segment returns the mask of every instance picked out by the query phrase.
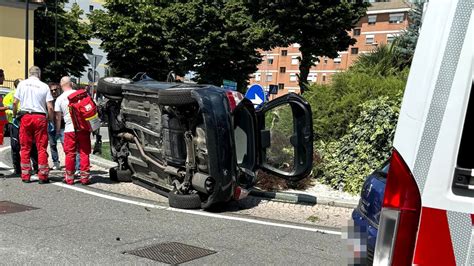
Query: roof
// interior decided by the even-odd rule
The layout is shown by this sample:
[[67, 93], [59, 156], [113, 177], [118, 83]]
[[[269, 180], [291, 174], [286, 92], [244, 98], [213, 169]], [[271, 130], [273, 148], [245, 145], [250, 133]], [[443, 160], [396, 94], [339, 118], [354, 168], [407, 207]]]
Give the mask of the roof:
[[393, 0], [389, 2], [377, 2], [371, 3], [371, 6], [369, 7], [367, 12], [368, 14], [373, 13], [379, 13], [390, 12], [390, 10], [404, 10], [408, 11], [411, 7], [411, 4], [404, 0]]

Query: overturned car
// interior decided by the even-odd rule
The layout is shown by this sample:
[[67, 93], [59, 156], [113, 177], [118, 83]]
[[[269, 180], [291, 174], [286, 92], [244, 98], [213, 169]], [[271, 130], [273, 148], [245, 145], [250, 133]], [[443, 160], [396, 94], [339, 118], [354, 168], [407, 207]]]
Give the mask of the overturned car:
[[312, 116], [310, 106], [302, 97], [291, 93], [264, 104], [259, 110], [255, 110], [253, 104], [238, 92], [226, 90], [210, 85], [160, 82], [147, 78], [137, 81], [114, 77], [108, 77], [98, 80], [98, 92], [108, 99], [101, 108], [107, 120], [112, 158], [118, 165], [110, 170], [110, 178], [119, 181], [131, 181], [168, 197], [170, 206], [178, 208], [208, 208], [217, 203], [240, 198], [242, 190], [252, 187], [257, 181], [256, 171], [262, 170], [277, 177], [295, 181], [303, 178], [309, 174], [312, 168], [313, 148]]

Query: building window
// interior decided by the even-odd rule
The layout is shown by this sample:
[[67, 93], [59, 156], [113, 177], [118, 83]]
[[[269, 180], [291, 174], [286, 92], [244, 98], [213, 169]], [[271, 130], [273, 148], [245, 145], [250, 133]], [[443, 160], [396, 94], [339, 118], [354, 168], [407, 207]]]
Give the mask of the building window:
[[359, 36], [361, 33], [361, 29], [359, 28], [355, 29], [353, 29], [353, 36]]
[[322, 80], [324, 83], [326, 80], [326, 75], [323, 75]]
[[278, 86], [278, 90], [283, 90], [284, 88], [284, 84], [283, 83], [279, 83]]
[[339, 56], [333, 59], [333, 62], [336, 64], [340, 64], [342, 59], [341, 55], [339, 55]]
[[267, 57], [267, 63], [270, 65], [272, 65], [274, 60], [274, 58], [272, 57]]
[[286, 73], [286, 67], [280, 67], [280, 73]]
[[298, 56], [292, 56], [291, 63], [293, 65], [298, 65], [299, 63]]
[[281, 50], [281, 56], [287, 56], [287, 50]]
[[255, 73], [255, 81], [260, 81], [261, 79], [261, 74], [259, 73]]
[[393, 42], [397, 36], [396, 34], [387, 34], [387, 44], [389, 44]]
[[358, 48], [357, 47], [353, 47], [352, 49], [351, 47], [351, 54], [356, 55], [354, 54], [358, 54]]
[[396, 14], [389, 14], [389, 23], [394, 23], [398, 24], [403, 22], [404, 18], [404, 14], [402, 13], [398, 13]]
[[297, 77], [296, 73], [291, 73], [290, 76], [290, 81], [292, 82], [296, 82], [297, 81]]
[[375, 15], [372, 15], [368, 16], [368, 24], [370, 25], [374, 25], [376, 24], [377, 16]]
[[308, 76], [307, 81], [310, 82], [316, 82], [317, 80], [317, 74], [315, 73], [309, 73]]
[[266, 81], [269, 82], [271, 82], [273, 79], [273, 74], [271, 73], [267, 73], [266, 77]]
[[94, 10], [94, 6], [93, 5], [89, 5], [89, 12], [92, 12]]
[[328, 61], [327, 57], [324, 57], [324, 64], [327, 64], [328, 62]]
[[366, 44], [372, 44], [375, 42], [374, 38], [376, 37], [373, 35], [366, 35]]

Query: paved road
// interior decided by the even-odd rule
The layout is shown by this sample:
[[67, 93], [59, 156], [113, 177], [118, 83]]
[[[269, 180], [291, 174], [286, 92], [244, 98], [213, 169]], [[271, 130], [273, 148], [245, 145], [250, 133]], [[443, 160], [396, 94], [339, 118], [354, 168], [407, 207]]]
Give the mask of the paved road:
[[16, 178], [2, 178], [0, 182], [0, 201], [7, 201], [34, 207], [38, 209], [8, 214], [0, 214], [0, 258], [1, 264], [67, 264], [147, 264], [153, 261], [126, 254], [122, 252], [164, 242], [177, 242], [212, 250], [218, 253], [190, 262], [196, 264], [286, 264], [339, 265], [344, 264], [344, 243], [338, 235], [325, 234], [311, 231], [311, 227], [296, 229], [204, 216], [193, 213], [181, 213], [156, 205], [138, 205], [116, 201], [115, 197], [107, 199], [66, 188], [61, 183], [44, 185], [35, 183], [23, 184]]
[[[345, 243], [334, 229], [325, 230], [321, 227], [276, 221], [278, 219], [295, 222], [302, 222], [288, 217], [300, 217], [303, 222], [308, 215], [323, 217], [326, 206], [295, 206], [285, 204], [260, 201], [252, 206], [254, 199], [234, 205], [217, 213], [198, 211], [181, 212], [167, 207], [166, 198], [129, 183], [111, 183], [105, 171], [96, 169], [99, 182], [90, 187], [75, 186], [71, 188], [60, 183], [45, 185], [20, 183], [17, 177], [9, 176], [9, 169], [5, 169], [5, 164], [10, 164], [9, 153], [5, 152], [9, 144], [7, 138], [5, 145], [0, 146], [0, 172], [8, 175], [0, 180], [0, 201], [8, 201], [38, 208], [34, 210], [1, 215], [2, 209], [0, 205], [0, 264], [150, 264], [156, 262], [123, 253], [130, 250], [164, 242], [178, 242], [216, 251], [218, 253], [189, 262], [193, 264], [322, 264], [335, 265], [346, 264]], [[61, 177], [61, 172], [52, 172], [52, 179], [59, 181]], [[331, 208], [329, 213], [336, 210]]]

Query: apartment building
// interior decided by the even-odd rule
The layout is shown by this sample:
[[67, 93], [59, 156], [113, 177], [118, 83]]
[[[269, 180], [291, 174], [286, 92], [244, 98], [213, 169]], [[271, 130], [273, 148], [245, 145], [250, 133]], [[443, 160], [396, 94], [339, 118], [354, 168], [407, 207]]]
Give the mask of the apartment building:
[[[369, 7], [366, 16], [362, 17], [349, 34], [358, 41], [353, 46], [348, 47], [346, 51], [339, 51], [339, 57], [332, 59], [324, 57], [320, 58], [318, 63], [309, 70], [308, 81], [312, 83], [325, 84], [331, 81], [331, 77], [336, 73], [342, 71], [347, 70], [360, 54], [372, 51], [377, 45], [391, 43], [397, 35], [401, 34], [408, 26], [408, 13], [410, 9], [410, 5], [407, 1], [397, 0], [393, 0], [388, 2], [373, 2], [371, 7]], [[301, 56], [298, 44], [294, 44], [288, 47], [278, 47], [270, 51], [259, 51], [262, 55], [262, 62], [258, 67], [258, 71], [254, 74], [250, 80], [250, 84], [261, 84], [266, 90], [271, 85], [278, 85], [278, 96], [291, 92], [299, 93], [298, 79], [297, 75], [299, 72], [299, 62], [298, 57]]]

